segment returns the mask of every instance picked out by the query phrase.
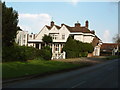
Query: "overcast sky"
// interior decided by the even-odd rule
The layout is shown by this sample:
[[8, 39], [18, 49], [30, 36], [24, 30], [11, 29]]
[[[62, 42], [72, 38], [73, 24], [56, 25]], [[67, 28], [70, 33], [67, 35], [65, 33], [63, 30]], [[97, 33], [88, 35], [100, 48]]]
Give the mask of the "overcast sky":
[[95, 30], [96, 35], [104, 42], [112, 42], [112, 38], [118, 33], [118, 3], [116, 2], [77, 2], [77, 0], [73, 0], [72, 2], [8, 2], [5, 4], [9, 7], [13, 7], [19, 14], [19, 25], [23, 30], [35, 33], [38, 33], [44, 25], [49, 25], [51, 20], [52, 20], [56, 23], [55, 24], [59, 25], [62, 23], [64, 23], [70, 26], [74, 26], [74, 22], [75, 24], [78, 20], [80, 22], [83, 27], [85, 25], [85, 21], [88, 20], [89, 22], [89, 26], [90, 30]]

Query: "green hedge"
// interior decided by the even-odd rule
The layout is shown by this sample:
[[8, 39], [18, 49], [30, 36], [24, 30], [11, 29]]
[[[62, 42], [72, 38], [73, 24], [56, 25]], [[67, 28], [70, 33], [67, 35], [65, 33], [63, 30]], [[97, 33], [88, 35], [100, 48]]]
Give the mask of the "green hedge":
[[46, 60], [51, 60], [52, 55], [52, 51], [49, 46], [48, 46], [44, 47], [44, 48], [40, 50], [40, 57], [41, 57]]
[[70, 37], [69, 37], [63, 48], [63, 51], [67, 52], [66, 53], [66, 57], [69, 58], [83, 57], [87, 57], [88, 53], [92, 53], [94, 49], [94, 48], [91, 43], [84, 43], [77, 40], [75, 40]]
[[66, 57], [69, 58], [74, 58], [79, 57], [79, 54], [77, 52], [71, 51], [67, 51], [66, 53]]
[[39, 53], [40, 51], [37, 49], [32, 47], [22, 46], [13, 46], [11, 47], [3, 47], [2, 50], [3, 48], [2, 53], [2, 60], [3, 62], [10, 61], [23, 61], [35, 59], [35, 58], [40, 56]]
[[87, 57], [88, 56], [88, 52], [80, 52], [79, 57]]

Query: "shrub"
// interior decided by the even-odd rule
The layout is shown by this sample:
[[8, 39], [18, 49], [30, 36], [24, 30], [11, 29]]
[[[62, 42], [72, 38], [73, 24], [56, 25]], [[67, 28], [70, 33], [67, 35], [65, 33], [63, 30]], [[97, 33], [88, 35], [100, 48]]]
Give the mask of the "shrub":
[[66, 57], [69, 58], [82, 57], [87, 57], [88, 53], [89, 53], [93, 52], [94, 48], [92, 45], [93, 44], [88, 43], [84, 43], [77, 40], [75, 40], [70, 37], [69, 37], [63, 48], [63, 51], [67, 52], [66, 53]]
[[80, 52], [79, 56], [80, 54], [80, 57], [87, 57], [88, 56], [88, 52]]
[[79, 56], [80, 55], [76, 52], [72, 51], [67, 51], [66, 53], [66, 57], [69, 58], [74, 58]]
[[52, 55], [52, 51], [49, 46], [48, 46], [44, 47], [44, 48], [40, 50], [40, 55], [43, 59], [47, 60], [51, 60]]
[[2, 52], [2, 56], [3, 62], [10, 61], [24, 61], [34, 59], [38, 57], [40, 57], [39, 52], [39, 50], [35, 48], [31, 47], [23, 46], [12, 46], [10, 47], [3, 47], [2, 50], [3, 48]]

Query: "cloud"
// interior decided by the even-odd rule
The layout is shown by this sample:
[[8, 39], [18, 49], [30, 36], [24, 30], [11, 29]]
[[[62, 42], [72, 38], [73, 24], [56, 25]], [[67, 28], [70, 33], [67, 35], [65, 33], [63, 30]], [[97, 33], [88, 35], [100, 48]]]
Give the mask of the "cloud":
[[110, 42], [110, 34], [109, 30], [105, 30], [103, 33], [103, 42]]
[[21, 28], [22, 29], [29, 32], [29, 33], [34, 32], [32, 33], [37, 33], [42, 29], [44, 25], [49, 25], [49, 24], [51, 20], [51, 16], [48, 14], [31, 14], [25, 13], [27, 14], [19, 14], [19, 23], [18, 24]]
[[78, 0], [71, 0], [71, 1], [73, 5], [78, 5], [76, 4], [80, 1]]

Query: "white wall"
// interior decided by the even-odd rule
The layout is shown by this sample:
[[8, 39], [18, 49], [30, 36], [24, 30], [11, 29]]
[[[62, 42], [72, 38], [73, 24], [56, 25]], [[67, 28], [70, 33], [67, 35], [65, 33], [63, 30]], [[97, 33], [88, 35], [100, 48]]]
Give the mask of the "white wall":
[[[53, 39], [53, 42], [66, 42], [68, 37], [69, 37], [70, 32], [69, 31], [64, 25], [59, 29], [58, 29], [54, 26], [50, 29], [52, 30], [48, 30], [46, 26], [39, 32], [35, 39], [36, 40], [42, 40], [42, 38], [44, 35], [44, 34], [48, 35], [54, 33], [56, 33], [57, 36], [58, 34], [57, 39]], [[62, 39], [62, 35], [65, 35], [65, 39]]]
[[79, 41], [83, 42], [83, 35], [74, 35], [74, 39], [76, 40], [80, 40]]
[[27, 45], [27, 38], [28, 32], [26, 31], [18, 31], [17, 34], [15, 41], [18, 45], [23, 46], [23, 45]]
[[49, 33], [49, 31], [46, 26], [44, 27], [43, 28], [38, 34], [35, 39], [36, 40], [42, 40], [42, 38], [44, 35], [44, 34], [48, 35]]

